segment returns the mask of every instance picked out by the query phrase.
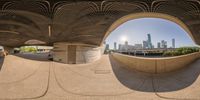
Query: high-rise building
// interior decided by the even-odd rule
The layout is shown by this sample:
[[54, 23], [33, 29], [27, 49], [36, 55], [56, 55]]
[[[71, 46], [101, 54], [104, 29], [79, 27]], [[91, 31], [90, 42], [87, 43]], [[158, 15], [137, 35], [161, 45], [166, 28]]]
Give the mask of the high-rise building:
[[120, 50], [122, 45], [120, 43], [118, 46], [118, 52]]
[[165, 42], [163, 39], [161, 42], [161, 48], [164, 48]]
[[128, 41], [125, 41], [125, 43], [124, 48], [127, 53], [129, 48]]
[[164, 48], [168, 48], [167, 41], [165, 41], [165, 45]]
[[157, 48], [161, 48], [161, 43], [159, 41], [157, 44]]
[[109, 44], [106, 44], [105, 50], [109, 50]]
[[131, 45], [121, 44], [119, 44], [118, 48], [118, 52], [126, 52], [127, 53], [132, 51], [132, 49], [133, 51], [135, 47]]
[[105, 51], [104, 52], [105, 54], [109, 53], [109, 44], [106, 44], [105, 47]]
[[151, 34], [147, 34], [148, 40], [147, 39], [148, 44], [148, 48], [151, 49], [152, 47]]
[[147, 34], [148, 38], [148, 42], [152, 43], [151, 42], [151, 35], [149, 34]]
[[117, 44], [118, 43], [114, 42], [114, 50], [117, 50]]
[[148, 48], [148, 44], [147, 41], [143, 41], [143, 49], [147, 49]]
[[165, 48], [166, 50], [167, 46], [167, 41], [163, 40], [161, 42], [161, 48]]
[[175, 48], [175, 39], [172, 39], [172, 48]]

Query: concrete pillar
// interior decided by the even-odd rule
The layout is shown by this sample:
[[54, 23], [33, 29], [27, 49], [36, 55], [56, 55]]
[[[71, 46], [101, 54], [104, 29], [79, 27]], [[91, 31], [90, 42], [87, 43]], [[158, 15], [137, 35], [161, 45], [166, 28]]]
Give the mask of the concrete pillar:
[[100, 47], [86, 44], [74, 43], [54, 43], [54, 48], [53, 52], [54, 50], [53, 57], [54, 61], [61, 62], [67, 64], [76, 64], [89, 63], [97, 60], [100, 59], [103, 51], [102, 51], [104, 47], [102, 46]]
[[6, 55], [13, 53], [13, 48], [11, 47], [3, 46], [5, 54]]
[[146, 56], [146, 52], [144, 52], [144, 56]]

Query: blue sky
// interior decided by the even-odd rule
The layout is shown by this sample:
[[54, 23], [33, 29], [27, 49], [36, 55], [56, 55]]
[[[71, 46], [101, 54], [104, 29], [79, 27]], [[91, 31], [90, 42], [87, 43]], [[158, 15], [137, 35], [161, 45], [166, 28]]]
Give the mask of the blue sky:
[[110, 34], [107, 38], [106, 41], [106, 43], [110, 45], [110, 48], [114, 48], [113, 47], [114, 42], [117, 42], [117, 44], [124, 44], [124, 41], [122, 41], [122, 38], [127, 38], [127, 40], [129, 43], [130, 44], [142, 44], [143, 39], [144, 40], [147, 40], [147, 34], [151, 34], [152, 42], [155, 47], [157, 47], [157, 42], [159, 42], [162, 40], [166, 40], [168, 45], [168, 47], [170, 47], [172, 43], [172, 38], [175, 38], [176, 42], [176, 47], [191, 46], [195, 46], [195, 44], [188, 34], [180, 26], [175, 23], [164, 19], [156, 18], [139, 18], [141, 19], [137, 19], [131, 20], [121, 25], [111, 33]]

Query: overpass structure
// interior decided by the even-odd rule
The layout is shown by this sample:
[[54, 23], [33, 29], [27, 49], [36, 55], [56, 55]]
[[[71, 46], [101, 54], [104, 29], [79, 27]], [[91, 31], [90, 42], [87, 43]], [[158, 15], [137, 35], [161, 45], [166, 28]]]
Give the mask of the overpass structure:
[[[76, 58], [78, 57], [88, 55], [88, 51], [89, 52], [95, 53], [92, 51], [96, 48], [101, 47], [103, 43], [106, 38], [113, 30], [126, 21], [138, 18], [149, 17], [162, 18], [173, 21], [182, 27], [191, 37], [195, 42], [195, 43], [200, 44], [200, 16], [200, 0], [1, 0], [0, 3], [0, 45], [4, 45], [7, 49], [21, 46], [26, 45], [32, 41], [35, 42], [30, 44], [54, 45], [57, 49], [54, 51], [59, 51], [54, 55], [64, 55], [68, 56], [64, 58], [62, 57], [56, 58], [57, 61], [66, 60], [63, 62], [71, 62], [67, 60], [67, 58], [71, 59], [73, 63], [77, 63], [77, 60], [82, 61], [84, 60]], [[65, 49], [65, 42], [68, 45]], [[100, 48], [98, 53], [102, 52]], [[96, 58], [101, 58], [99, 57], [91, 57]], [[77, 56], [72, 59], [73, 56]], [[60, 44], [59, 46], [56, 44]]]

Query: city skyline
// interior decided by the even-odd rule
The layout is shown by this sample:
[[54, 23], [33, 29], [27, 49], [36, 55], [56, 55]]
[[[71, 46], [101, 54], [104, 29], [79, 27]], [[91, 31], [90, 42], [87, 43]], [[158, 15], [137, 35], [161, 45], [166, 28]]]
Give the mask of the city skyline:
[[[165, 48], [163, 49], [170, 48], [176, 48], [175, 39], [176, 38], [172, 38], [171, 40], [172, 42], [171, 46], [166, 42], [168, 41], [162, 40], [158, 42], [157, 41], [157, 45], [152, 45], [151, 36], [151, 34], [147, 34], [147, 40], [143, 40], [143, 43], [137, 44], [129, 44], [128, 41], [124, 40], [124, 44], [118, 44], [116, 43], [118, 42], [114, 42], [113, 46], [114, 45], [113, 51], [114, 50], [118, 50], [123, 49], [120, 47], [125, 46], [131, 46], [132, 49], [148, 49], [161, 48]], [[110, 45], [108, 44], [106, 44], [106, 48], [107, 50], [110, 49]], [[116, 46], [118, 45], [118, 47]]]
[[119, 43], [120, 44], [124, 44], [124, 40], [126, 40], [130, 43], [128, 44], [142, 44], [143, 42], [143, 40], [147, 40], [147, 34], [151, 34], [151, 41], [155, 48], [157, 47], [157, 43], [162, 41], [163, 40], [167, 41], [168, 47], [173, 47], [172, 39], [175, 39], [176, 41], [176, 47], [193, 46], [197, 46], [185, 31], [180, 26], [175, 23], [164, 19], [156, 18], [141, 18], [139, 19], [131, 20], [121, 25], [112, 32], [111, 33], [106, 40], [106, 43], [109, 44], [111, 49], [114, 49], [114, 42], [117, 42], [117, 47]]
[[[171, 40], [171, 45], [169, 45], [169, 42], [165, 40], [158, 41], [157, 44], [153, 45], [151, 39], [151, 34], [147, 34], [147, 40], [141, 40], [144, 42], [142, 43], [129, 44], [130, 45], [132, 46], [139, 45], [141, 44], [143, 48], [143, 49], [147, 49], [148, 47], [148, 49], [159, 48], [176, 48], [175, 40], [177, 39], [173, 38]], [[124, 43], [121, 44], [121, 43], [114, 42], [113, 45], [113, 47], [112, 49], [116, 50], [118, 50], [120, 44], [121, 45], [128, 45], [128, 43], [130, 42], [127, 40], [123, 39]], [[110, 48], [112, 44], [110, 44], [106, 43], [107, 46], [109, 46], [109, 50], [110, 49], [112, 48]]]

